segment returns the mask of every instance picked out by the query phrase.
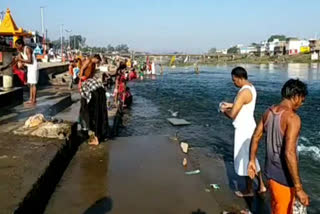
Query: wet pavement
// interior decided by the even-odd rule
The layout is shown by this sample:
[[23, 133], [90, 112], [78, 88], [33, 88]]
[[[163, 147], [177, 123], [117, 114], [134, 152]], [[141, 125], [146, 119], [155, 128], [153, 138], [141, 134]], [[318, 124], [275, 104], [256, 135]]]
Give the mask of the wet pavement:
[[49, 214], [64, 213], [68, 214], [75, 213], [105, 213], [103, 212], [87, 212], [95, 208], [97, 202], [102, 209], [105, 205], [104, 200], [107, 196], [108, 179], [109, 155], [108, 142], [95, 147], [87, 144], [82, 144], [66, 170], [55, 191], [51, 198], [47, 207], [45, 213]]
[[[182, 153], [177, 143], [169, 140], [168, 136], [141, 136], [137, 137], [120, 137], [115, 140], [104, 143], [96, 147], [83, 144], [69, 165], [49, 202], [45, 213], [49, 214], [54, 213], [114, 213], [118, 214], [125, 213], [169, 213], [219, 213], [223, 210], [236, 211], [246, 207], [244, 201], [237, 199], [229, 189], [226, 169], [222, 162], [201, 161], [201, 166]], [[221, 188], [218, 192], [208, 187], [210, 182], [219, 184]], [[198, 169], [202, 171], [197, 175], [185, 175], [185, 171]], [[190, 161], [187, 168], [182, 167], [182, 161], [185, 156]]]

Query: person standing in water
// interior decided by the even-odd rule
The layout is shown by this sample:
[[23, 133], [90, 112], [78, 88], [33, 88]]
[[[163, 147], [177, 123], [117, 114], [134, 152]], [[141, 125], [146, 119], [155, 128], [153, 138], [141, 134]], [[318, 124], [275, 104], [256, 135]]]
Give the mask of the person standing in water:
[[30, 90], [30, 97], [29, 101], [26, 102], [26, 104], [36, 104], [36, 99], [37, 89], [36, 84], [37, 86], [39, 76], [38, 65], [35, 55], [33, 51], [30, 47], [26, 46], [22, 38], [21, 38], [17, 40], [16, 40], [15, 44], [17, 49], [19, 53], [17, 60], [17, 61], [21, 63], [25, 66], [27, 67], [27, 83], [29, 84]]
[[255, 161], [259, 142], [264, 133], [266, 133], [266, 148], [265, 175], [267, 177], [271, 194], [271, 208], [273, 214], [293, 213], [293, 209], [295, 198], [296, 198], [305, 206], [309, 206], [309, 197], [304, 191], [299, 173], [297, 150], [298, 139], [301, 127], [301, 120], [296, 112], [302, 105], [308, 93], [307, 86], [299, 80], [289, 79], [284, 85], [281, 92], [282, 96], [282, 100], [280, 104], [272, 106], [266, 111], [258, 125], [252, 138], [250, 156], [250, 161], [248, 167], [248, 173], [251, 178], [255, 177], [257, 170], [257, 166]]
[[[246, 176], [247, 185], [247, 189], [243, 192], [237, 191], [234, 193], [239, 197], [254, 197], [253, 184], [252, 180], [248, 177], [247, 168], [249, 161], [249, 155], [251, 138], [254, 131], [256, 127], [256, 123], [254, 117], [254, 113], [256, 101], [257, 94], [255, 88], [252, 83], [248, 82], [247, 72], [244, 68], [240, 67], [235, 67], [231, 73], [233, 82], [236, 87], [240, 89], [235, 99], [234, 103], [228, 103], [224, 102], [221, 106], [221, 111], [229, 118], [233, 120], [233, 125], [235, 129], [234, 140], [234, 164], [235, 172], [240, 176]], [[258, 160], [255, 160], [259, 179], [259, 193], [266, 192], [266, 188], [263, 181]]]

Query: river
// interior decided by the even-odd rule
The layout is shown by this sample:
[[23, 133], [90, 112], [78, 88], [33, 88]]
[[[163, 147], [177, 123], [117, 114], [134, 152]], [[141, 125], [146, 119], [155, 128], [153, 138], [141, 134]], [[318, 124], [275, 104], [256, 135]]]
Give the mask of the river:
[[[129, 114], [128, 124], [120, 135], [127, 136], [168, 134], [173, 135], [178, 132], [179, 136], [188, 142], [194, 147], [206, 147], [213, 155], [223, 156], [225, 160], [233, 161], [233, 128], [230, 120], [217, 111], [219, 102], [224, 101], [232, 102], [238, 90], [232, 83], [230, 72], [234, 66], [223, 65], [219, 66], [200, 66], [200, 74], [195, 74], [193, 67], [178, 67], [174, 69], [168, 67], [164, 69], [164, 74], [155, 76], [132, 82], [129, 85], [134, 96], [134, 104]], [[307, 213], [320, 213], [320, 158], [320, 68], [320, 64], [253, 65], [241, 65], [247, 69], [250, 81], [255, 85], [258, 93], [255, 116], [257, 123], [265, 110], [271, 105], [277, 103], [281, 100], [281, 88], [285, 81], [291, 78], [298, 78], [308, 84], [309, 94], [305, 103], [298, 112], [302, 120], [302, 128], [298, 147], [300, 162], [300, 172], [305, 190], [311, 196], [311, 205]], [[179, 127], [173, 127], [165, 120], [172, 115], [168, 110], [179, 111], [179, 117], [191, 122], [191, 126]], [[264, 141], [261, 141], [259, 152], [259, 159], [262, 163], [264, 159]]]

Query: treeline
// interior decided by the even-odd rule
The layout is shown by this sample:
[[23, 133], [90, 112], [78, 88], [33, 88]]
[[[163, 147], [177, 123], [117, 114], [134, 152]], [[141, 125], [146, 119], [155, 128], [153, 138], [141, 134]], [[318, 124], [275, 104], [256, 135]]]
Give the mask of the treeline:
[[[80, 35], [72, 35], [67, 39], [63, 37], [62, 42], [64, 49], [70, 48], [74, 50], [75, 49], [80, 50], [84, 52], [103, 53], [110, 53], [114, 52], [123, 53], [129, 53], [129, 49], [128, 45], [124, 44], [120, 44], [115, 46], [110, 45], [110, 44], [105, 47], [101, 47], [91, 46], [86, 45], [86, 38]], [[52, 44], [53, 49], [58, 50], [62, 49], [61, 48], [61, 38], [58, 39], [51, 42]]]

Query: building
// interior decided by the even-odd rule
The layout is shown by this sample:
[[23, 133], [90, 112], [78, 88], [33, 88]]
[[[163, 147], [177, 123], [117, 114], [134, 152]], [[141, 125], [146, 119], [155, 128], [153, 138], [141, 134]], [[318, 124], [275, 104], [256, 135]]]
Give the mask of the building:
[[280, 55], [285, 54], [286, 41], [284, 41], [277, 39], [275, 39], [269, 42], [267, 42], [266, 48], [266, 52], [271, 56], [276, 55]]
[[301, 40], [297, 38], [288, 38], [286, 44], [286, 53], [289, 55], [295, 55], [301, 53], [308, 53], [310, 52], [309, 41], [307, 40]]
[[253, 46], [242, 46], [244, 47], [240, 47], [240, 54], [252, 54], [257, 52], [258, 51], [257, 47]]
[[219, 49], [221, 50], [217, 50], [216, 53], [219, 54], [227, 54], [228, 49]]
[[257, 45], [257, 55], [260, 56], [264, 56], [266, 54], [267, 50], [267, 43], [266, 41], [262, 41], [261, 43]]
[[317, 60], [319, 59], [320, 47], [320, 40], [314, 39], [310, 39], [309, 42], [310, 52], [312, 53], [311, 56], [311, 60]]
[[320, 52], [320, 40], [314, 39], [310, 39], [309, 42], [310, 51], [313, 52]]

